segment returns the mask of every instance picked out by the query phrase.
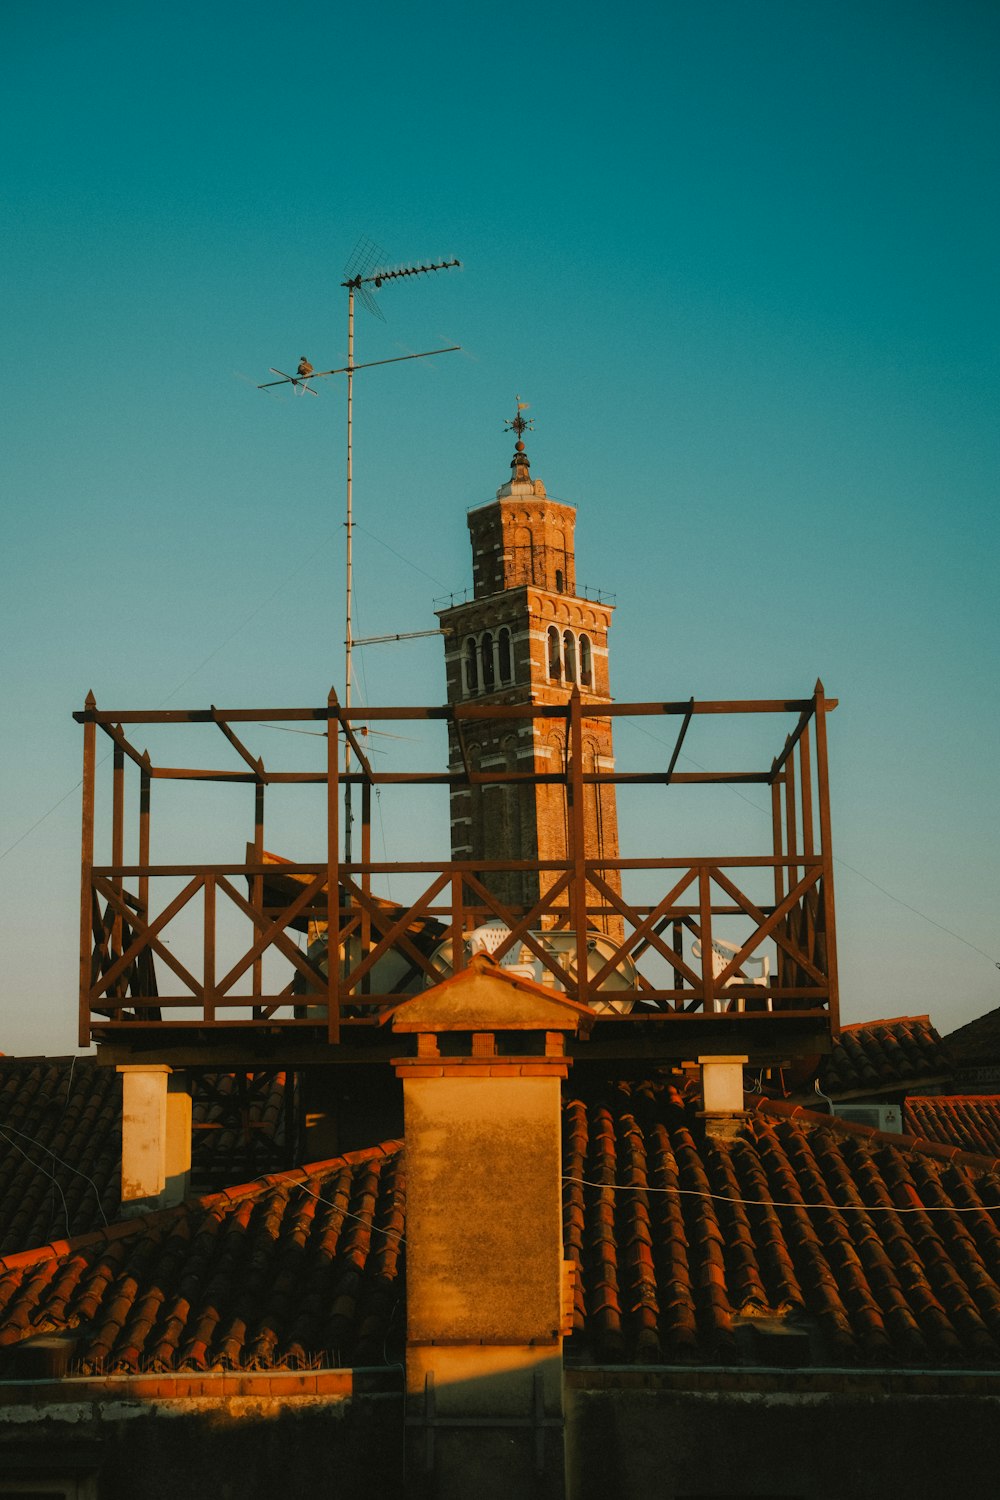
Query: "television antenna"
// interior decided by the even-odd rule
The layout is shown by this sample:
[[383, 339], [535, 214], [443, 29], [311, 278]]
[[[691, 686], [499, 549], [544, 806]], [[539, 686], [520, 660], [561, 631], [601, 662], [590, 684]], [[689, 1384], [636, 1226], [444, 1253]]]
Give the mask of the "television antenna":
[[[387, 282], [461, 267], [458, 259], [406, 265], [391, 269], [385, 268], [385, 254], [372, 240], [361, 236], [344, 270], [345, 279], [340, 285], [348, 291], [348, 353], [346, 366], [317, 372], [303, 355], [295, 376], [272, 367], [270, 372], [281, 378], [258, 385], [261, 390], [288, 383], [296, 394], [319, 394], [309, 382], [344, 373], [347, 379], [346, 532], [345, 705], [350, 709], [352, 698], [353, 603], [353, 377], [358, 370], [461, 350], [459, 345], [357, 364], [354, 359], [354, 316], [356, 295], [368, 312], [382, 321], [386, 320], [374, 293]], [[344, 852], [345, 862], [350, 864], [352, 856], [352, 826], [351, 783], [345, 779], [345, 821]], [[344, 757], [345, 777], [351, 766], [351, 742], [345, 738]]]

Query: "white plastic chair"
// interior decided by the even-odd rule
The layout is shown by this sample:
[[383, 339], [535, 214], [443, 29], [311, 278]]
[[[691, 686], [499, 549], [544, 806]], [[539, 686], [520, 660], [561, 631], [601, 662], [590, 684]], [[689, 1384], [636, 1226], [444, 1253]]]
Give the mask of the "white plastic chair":
[[[745, 978], [734, 973], [726, 982], [726, 986], [751, 984], [767, 988], [770, 976], [770, 957], [765, 954], [751, 954], [745, 959], [740, 967], [747, 973]], [[740, 950], [739, 946], [718, 938], [712, 938], [712, 962], [713, 976], [718, 977]], [[733, 1001], [717, 994], [714, 998], [714, 1008], [717, 1013], [727, 1009]], [[700, 960], [703, 952], [701, 940], [697, 938], [691, 946], [694, 959]], [[745, 1009], [745, 996], [734, 996], [737, 1012], [742, 1013]], [[768, 996], [766, 1002], [767, 1010], [772, 1011], [772, 999]], [[746, 972], [752, 967], [757, 967], [757, 974]]]
[[[493, 955], [510, 933], [510, 928], [498, 919], [494, 919], [473, 930], [466, 939], [471, 956], [481, 953]], [[516, 977], [531, 979], [536, 977], [534, 964], [522, 962], [523, 952], [518, 944], [509, 950], [499, 961], [500, 966], [509, 974]]]

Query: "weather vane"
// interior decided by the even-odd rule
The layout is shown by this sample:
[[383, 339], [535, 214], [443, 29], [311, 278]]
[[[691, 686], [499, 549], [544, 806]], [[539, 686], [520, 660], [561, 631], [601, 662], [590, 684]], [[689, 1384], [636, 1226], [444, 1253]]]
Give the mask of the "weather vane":
[[519, 396], [516, 396], [516, 413], [513, 419], [505, 422], [504, 431], [516, 433], [518, 442], [522, 440], [524, 432], [534, 429], [534, 419], [526, 419], [522, 416], [522, 412], [530, 408], [530, 403], [522, 402]]

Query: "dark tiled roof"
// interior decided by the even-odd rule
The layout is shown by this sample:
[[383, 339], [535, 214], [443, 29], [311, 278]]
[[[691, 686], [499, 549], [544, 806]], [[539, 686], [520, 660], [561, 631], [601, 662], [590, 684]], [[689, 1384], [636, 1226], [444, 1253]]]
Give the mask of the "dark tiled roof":
[[905, 1101], [905, 1119], [907, 1131], [912, 1135], [946, 1145], [956, 1145], [968, 1151], [1000, 1156], [1000, 1095], [911, 1096]]
[[[114, 1069], [98, 1066], [95, 1058], [23, 1059], [0, 1056], [0, 1255], [45, 1243], [55, 1236], [78, 1236], [115, 1220], [120, 1208], [122, 1081]], [[283, 1144], [285, 1075], [271, 1073], [244, 1078], [212, 1074], [195, 1084], [192, 1178], [198, 1185], [214, 1187], [243, 1180], [274, 1165]]]
[[[603, 1362], [760, 1363], [758, 1332], [782, 1330], [807, 1347], [808, 1363], [984, 1367], [1000, 1363], [1000, 1160], [872, 1131], [780, 1102], [760, 1100], [732, 1140], [707, 1136], [693, 1106], [664, 1084], [620, 1084], [567, 1100], [564, 1107], [564, 1248], [579, 1270], [570, 1358]], [[404, 1188], [401, 1142], [276, 1176], [74, 1239], [0, 1260], [0, 1349], [36, 1335], [76, 1332], [75, 1366], [85, 1371], [295, 1367], [315, 1363], [383, 1363], [397, 1355], [402, 1333]]]
[[963, 1166], [913, 1145], [893, 1145], [873, 1132], [790, 1106], [764, 1102], [734, 1140], [703, 1138], [698, 1119], [660, 1088], [620, 1086], [604, 1095], [565, 1106], [566, 1176], [602, 1186], [564, 1183], [565, 1250], [580, 1266], [574, 1338], [582, 1357], [614, 1362], [740, 1361], [741, 1319], [783, 1319], [811, 1329], [811, 1361], [831, 1363], [994, 1365], [1000, 1358], [1000, 1215], [983, 1207], [1000, 1204], [1000, 1163], [974, 1157]]
[[294, 1170], [120, 1224], [74, 1241], [60, 1243], [0, 1259], [0, 1353], [31, 1335], [77, 1333], [73, 1367], [84, 1373], [382, 1364], [388, 1362], [387, 1339], [402, 1323], [399, 1311], [404, 1191], [399, 1142], [302, 1170]]
[[946, 1039], [946, 1044], [958, 1063], [966, 1067], [1000, 1063], [1000, 1008], [996, 1008], [950, 1033]]
[[0, 1061], [0, 1255], [43, 1243], [56, 1234], [82, 1234], [116, 1218], [120, 1204], [121, 1113], [121, 1081], [113, 1070], [98, 1068], [91, 1058], [21, 1059], [2, 1057]]
[[948, 1077], [953, 1073], [951, 1059], [938, 1033], [926, 1015], [865, 1022], [843, 1028], [830, 1053], [820, 1061], [820, 1088], [834, 1098], [850, 1094], [875, 1094], [885, 1091], [899, 1091]]
[[284, 1071], [243, 1074], [202, 1074], [192, 1077], [193, 1113], [192, 1178], [202, 1188], [217, 1188], [287, 1166], [295, 1159], [285, 1153], [285, 1110], [290, 1101], [286, 1093], [288, 1075]]

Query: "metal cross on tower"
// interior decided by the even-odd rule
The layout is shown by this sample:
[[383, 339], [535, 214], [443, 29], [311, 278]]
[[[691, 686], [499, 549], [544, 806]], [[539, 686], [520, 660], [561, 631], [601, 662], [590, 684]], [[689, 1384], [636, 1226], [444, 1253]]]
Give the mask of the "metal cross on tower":
[[526, 419], [521, 415], [523, 411], [529, 409], [531, 403], [523, 402], [516, 395], [516, 410], [514, 419], [505, 421], [504, 431], [516, 433], [518, 442], [522, 440], [524, 432], [534, 428], [534, 418]]

